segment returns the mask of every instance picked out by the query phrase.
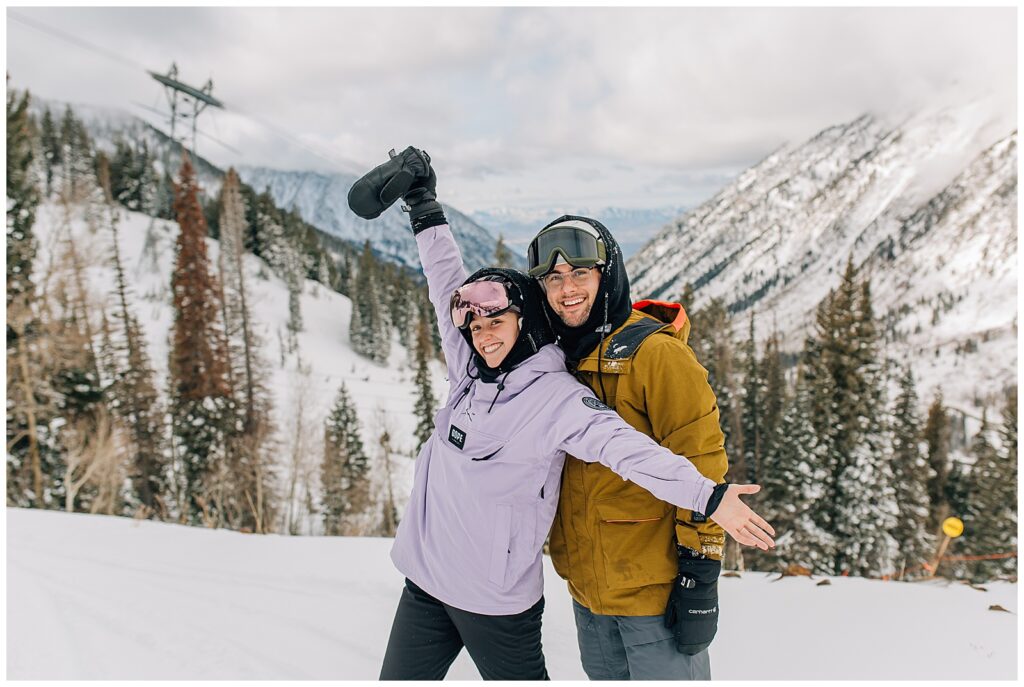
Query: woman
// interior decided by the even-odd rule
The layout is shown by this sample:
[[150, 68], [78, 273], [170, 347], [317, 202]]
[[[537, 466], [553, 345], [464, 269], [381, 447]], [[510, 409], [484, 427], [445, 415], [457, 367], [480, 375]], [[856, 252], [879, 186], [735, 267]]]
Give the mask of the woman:
[[[450, 384], [447, 402], [435, 417], [435, 430], [418, 455], [411, 495], [391, 553], [395, 566], [408, 578], [395, 617], [380, 679], [441, 679], [464, 645], [485, 679], [548, 679], [541, 649], [541, 615], [543, 610], [542, 547], [555, 513], [564, 458], [567, 452], [589, 462], [600, 462], [665, 501], [709, 516], [740, 542], [766, 549], [773, 545], [771, 527], [737, 498], [756, 489], [737, 485], [717, 485], [700, 474], [686, 458], [673, 454], [631, 427], [566, 371], [564, 354], [556, 345], [543, 309], [539, 285], [514, 269], [484, 268], [467, 278], [459, 251], [435, 195], [436, 179], [426, 154], [411, 147], [358, 181], [348, 196], [351, 208], [363, 217], [376, 217], [401, 194], [408, 207], [442, 340]], [[757, 538], [742, 531], [745, 525]]]

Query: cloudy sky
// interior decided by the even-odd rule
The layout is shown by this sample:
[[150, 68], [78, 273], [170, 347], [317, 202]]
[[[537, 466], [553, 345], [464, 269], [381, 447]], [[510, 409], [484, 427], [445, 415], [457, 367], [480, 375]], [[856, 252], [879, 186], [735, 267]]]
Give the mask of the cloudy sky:
[[8, 8], [6, 68], [12, 85], [51, 99], [118, 107], [157, 122], [151, 110], [166, 107], [162, 89], [143, 70], [165, 72], [176, 61], [180, 79], [199, 86], [212, 77], [215, 94], [228, 108], [201, 117], [202, 129], [234, 150], [200, 138], [200, 152], [219, 164], [248, 163], [295, 169], [362, 169], [381, 162], [389, 148], [414, 144], [429, 151], [438, 164], [441, 198], [465, 210], [575, 203], [588, 207], [682, 205], [703, 201], [740, 171], [783, 143], [803, 141], [823, 128], [869, 112], [896, 117], [941, 98], [990, 98], [1010, 133], [1017, 117], [1016, 9], [889, 8], [387, 8]]

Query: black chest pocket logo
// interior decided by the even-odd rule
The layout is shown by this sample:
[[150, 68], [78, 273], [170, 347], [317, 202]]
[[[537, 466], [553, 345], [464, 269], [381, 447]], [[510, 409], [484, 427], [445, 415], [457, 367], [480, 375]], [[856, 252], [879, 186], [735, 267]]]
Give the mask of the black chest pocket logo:
[[450, 428], [448, 440], [459, 449], [462, 450], [464, 447], [466, 439], [466, 432], [451, 424]]

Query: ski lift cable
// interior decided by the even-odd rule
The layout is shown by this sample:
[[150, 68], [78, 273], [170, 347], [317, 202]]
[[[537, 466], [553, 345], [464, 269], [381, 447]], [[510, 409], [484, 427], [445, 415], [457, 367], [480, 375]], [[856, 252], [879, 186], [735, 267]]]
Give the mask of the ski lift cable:
[[[239, 150], [227, 143], [212, 135], [197, 129], [197, 133], [212, 141], [237, 154], [242, 154]], [[167, 114], [157, 109], [136, 101], [131, 101], [134, 106], [160, 116]]]
[[[85, 40], [23, 16], [12, 10], [8, 9], [8, 16], [18, 22], [62, 40], [115, 61], [128, 68], [139, 69], [148, 73], [153, 72], [142, 64], [134, 60], [95, 45]], [[322, 160], [329, 163], [336, 171], [342, 171], [346, 169], [346, 165], [310, 147], [284, 129], [279, 127], [263, 117], [239, 107], [233, 106], [230, 110], [261, 125], [269, 131], [285, 141]], [[226, 103], [224, 109], [229, 109]]]
[[146, 69], [142, 64], [123, 55], [104, 49], [78, 37], [28, 18], [9, 8], [6, 15], [17, 22], [95, 53], [119, 63], [127, 68], [136, 69]]

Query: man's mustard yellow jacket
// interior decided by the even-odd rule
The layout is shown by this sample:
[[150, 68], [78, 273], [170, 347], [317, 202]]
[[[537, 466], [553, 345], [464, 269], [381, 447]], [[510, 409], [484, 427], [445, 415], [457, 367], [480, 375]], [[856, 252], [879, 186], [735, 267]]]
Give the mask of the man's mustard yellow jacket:
[[[660, 500], [602, 465], [567, 456], [563, 472], [560, 500], [550, 537], [550, 554], [557, 573], [568, 581], [570, 592], [575, 600], [597, 614], [634, 616], [663, 614], [677, 569], [676, 542], [719, 560], [723, 554], [724, 532], [718, 524]], [[654, 318], [666, 324], [662, 330], [648, 335], [630, 357], [604, 361], [599, 381], [597, 348], [579, 362], [577, 376], [601, 398], [603, 385], [605, 403], [614, 408], [629, 424], [677, 454], [688, 457], [702, 474], [718, 483], [724, 482], [728, 467], [716, 398], [707, 380], [707, 374], [686, 342], [691, 324], [680, 305], [647, 301], [638, 303], [625, 323], [605, 339], [602, 358], [618, 333], [645, 318]]]

